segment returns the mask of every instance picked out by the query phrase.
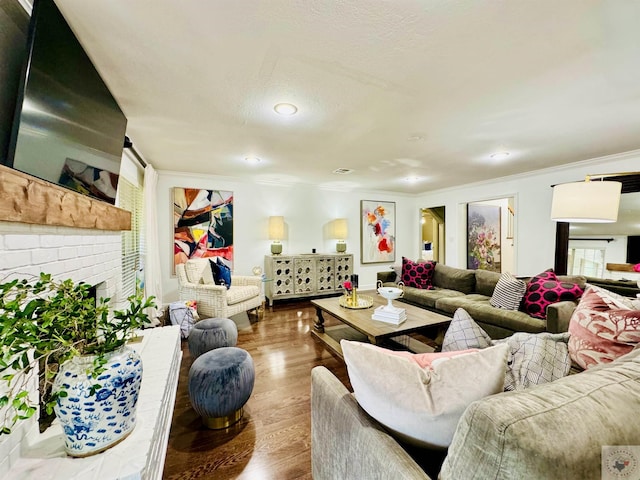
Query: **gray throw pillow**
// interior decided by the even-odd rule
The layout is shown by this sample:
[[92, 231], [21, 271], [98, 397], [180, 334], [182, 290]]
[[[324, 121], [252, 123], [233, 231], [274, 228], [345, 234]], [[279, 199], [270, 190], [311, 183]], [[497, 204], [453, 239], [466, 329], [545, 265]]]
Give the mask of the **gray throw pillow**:
[[501, 276], [497, 283], [490, 300], [490, 304], [494, 307], [509, 310], [518, 310], [521, 302], [525, 294], [527, 286], [524, 281], [518, 279], [508, 272], [501, 273]]
[[492, 345], [492, 341], [488, 334], [481, 328], [463, 308], [458, 308], [455, 312], [451, 322], [444, 336], [442, 347], [442, 352], [464, 350], [474, 348], [482, 349]]

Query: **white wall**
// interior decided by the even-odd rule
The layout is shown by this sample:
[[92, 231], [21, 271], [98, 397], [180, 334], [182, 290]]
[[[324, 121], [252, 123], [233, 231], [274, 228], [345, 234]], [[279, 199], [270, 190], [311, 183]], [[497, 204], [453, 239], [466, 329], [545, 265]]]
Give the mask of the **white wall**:
[[640, 170], [640, 150], [580, 162], [561, 168], [549, 169], [522, 175], [499, 178], [492, 181], [436, 191], [419, 196], [416, 205], [423, 208], [445, 205], [447, 238], [446, 249], [447, 259], [446, 264], [464, 268], [466, 260], [466, 221], [465, 206], [467, 202], [478, 201], [514, 196], [515, 200], [515, 236], [516, 240], [514, 274], [521, 275], [532, 275], [554, 266], [555, 240], [555, 223], [550, 218], [552, 191], [551, 185], [560, 183], [584, 180], [585, 175], [636, 171]]
[[178, 299], [178, 288], [177, 279], [171, 275], [173, 258], [173, 246], [172, 187], [213, 189], [233, 191], [234, 197], [234, 273], [242, 275], [250, 274], [253, 267], [258, 265], [264, 268], [264, 256], [270, 254], [270, 241], [267, 235], [268, 216], [281, 215], [285, 218], [286, 238], [283, 242], [283, 254], [311, 253], [312, 248], [316, 248], [317, 253], [334, 253], [336, 240], [324, 238], [330, 221], [336, 218], [348, 218], [347, 253], [354, 254], [355, 272], [359, 274], [360, 288], [374, 288], [377, 271], [389, 268], [390, 263], [361, 265], [359, 248], [360, 236], [360, 200], [396, 201], [396, 264], [400, 264], [402, 255], [418, 257], [420, 232], [419, 212], [415, 204], [415, 197], [384, 193], [331, 191], [307, 185], [286, 186], [248, 183], [226, 177], [206, 176], [163, 171], [159, 171], [158, 192], [159, 231], [158, 236], [162, 243], [160, 251], [165, 252], [161, 259], [163, 279], [163, 302], [168, 303]]

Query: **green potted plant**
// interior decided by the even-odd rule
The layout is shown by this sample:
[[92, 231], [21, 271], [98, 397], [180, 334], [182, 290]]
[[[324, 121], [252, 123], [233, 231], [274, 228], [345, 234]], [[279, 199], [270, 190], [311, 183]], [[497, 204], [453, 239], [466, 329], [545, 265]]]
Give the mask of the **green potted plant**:
[[32, 417], [37, 410], [38, 401], [30, 398], [27, 386], [29, 375], [38, 365], [41, 420], [41, 431], [54, 412], [61, 422], [65, 435], [65, 447], [68, 453], [75, 456], [87, 456], [110, 447], [128, 435], [135, 424], [135, 409], [142, 373], [142, 367], [139, 356], [126, 345], [136, 331], [150, 321], [144, 310], [154, 304], [154, 297], [131, 296], [127, 309], [110, 312], [109, 299], [93, 299], [89, 293], [91, 287], [84, 283], [75, 283], [71, 280], [58, 281], [43, 273], [36, 280], [15, 279], [0, 284], [0, 344], [2, 348], [0, 359], [0, 434], [9, 433], [16, 422]]

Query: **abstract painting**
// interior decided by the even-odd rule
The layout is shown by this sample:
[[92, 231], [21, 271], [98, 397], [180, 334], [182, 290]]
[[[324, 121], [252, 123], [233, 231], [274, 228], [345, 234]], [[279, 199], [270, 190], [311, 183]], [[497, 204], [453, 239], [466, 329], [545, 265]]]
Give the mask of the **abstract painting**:
[[361, 200], [361, 264], [372, 263], [395, 262], [395, 202], [384, 202], [365, 200]]
[[476, 203], [468, 203], [467, 208], [467, 268], [486, 270], [497, 272], [501, 272], [501, 207], [499, 206]]
[[176, 265], [183, 263], [192, 258], [220, 257], [226, 265], [233, 269], [233, 192], [227, 191], [174, 187], [173, 192], [174, 213], [174, 274]]

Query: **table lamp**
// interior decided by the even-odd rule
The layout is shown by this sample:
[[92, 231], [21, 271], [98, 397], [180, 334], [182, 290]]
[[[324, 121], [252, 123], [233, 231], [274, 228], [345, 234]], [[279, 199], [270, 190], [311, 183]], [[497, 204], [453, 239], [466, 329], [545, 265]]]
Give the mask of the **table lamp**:
[[271, 253], [274, 255], [278, 255], [282, 253], [282, 245], [280, 242], [284, 237], [284, 216], [269, 216], [269, 222], [268, 229], [269, 239], [274, 241], [271, 245]]
[[333, 238], [338, 239], [338, 241], [336, 244], [336, 250], [338, 253], [342, 253], [346, 251], [347, 246], [345, 240], [348, 234], [347, 221], [345, 218], [334, 219], [333, 226]]

